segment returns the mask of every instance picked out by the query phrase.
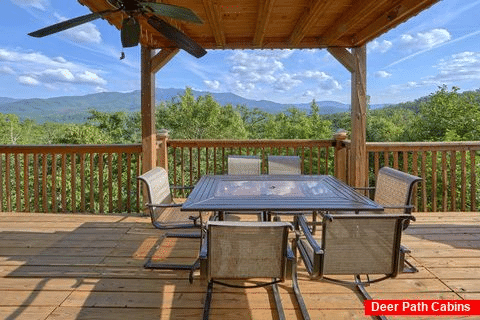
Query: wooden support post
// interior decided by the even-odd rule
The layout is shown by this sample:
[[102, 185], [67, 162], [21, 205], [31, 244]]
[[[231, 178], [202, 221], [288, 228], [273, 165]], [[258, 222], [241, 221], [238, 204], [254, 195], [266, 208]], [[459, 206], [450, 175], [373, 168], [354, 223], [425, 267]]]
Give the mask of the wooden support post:
[[352, 72], [351, 91], [351, 117], [352, 127], [351, 148], [349, 166], [349, 184], [355, 187], [365, 187], [368, 181], [366, 142], [366, 114], [367, 106], [366, 83], [366, 45], [359, 47], [352, 48], [352, 53], [354, 60], [354, 71]]
[[142, 165], [142, 172], [145, 173], [156, 166], [156, 141], [155, 118], [155, 74], [152, 70], [152, 58], [154, 54], [154, 50], [143, 46], [141, 48], [141, 104], [142, 126], [142, 152], [143, 156]]
[[345, 144], [345, 140], [347, 139], [347, 131], [339, 130], [334, 134], [333, 138], [335, 142], [334, 168], [334, 174], [336, 178], [348, 184], [347, 176], [348, 178], [347, 164], [348, 160], [347, 159], [347, 148]]

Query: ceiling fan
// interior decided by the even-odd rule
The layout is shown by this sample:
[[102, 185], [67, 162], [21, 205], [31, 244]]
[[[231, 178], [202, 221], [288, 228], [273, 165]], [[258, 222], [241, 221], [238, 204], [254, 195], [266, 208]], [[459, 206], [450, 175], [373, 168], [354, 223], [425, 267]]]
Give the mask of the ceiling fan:
[[176, 45], [190, 54], [198, 58], [204, 56], [207, 52], [196, 42], [180, 30], [165, 21], [157, 16], [162, 16], [193, 23], [202, 24], [202, 21], [191, 9], [183, 7], [162, 3], [148, 2], [140, 0], [108, 0], [106, 1], [116, 9], [106, 10], [85, 15], [58, 23], [27, 34], [34, 37], [43, 37], [78, 26], [85, 23], [104, 17], [110, 14], [122, 12], [128, 16], [122, 20], [121, 39], [123, 47], [133, 47], [138, 45], [140, 37], [140, 25], [138, 19], [139, 16], [144, 16], [150, 26], [151, 26]]

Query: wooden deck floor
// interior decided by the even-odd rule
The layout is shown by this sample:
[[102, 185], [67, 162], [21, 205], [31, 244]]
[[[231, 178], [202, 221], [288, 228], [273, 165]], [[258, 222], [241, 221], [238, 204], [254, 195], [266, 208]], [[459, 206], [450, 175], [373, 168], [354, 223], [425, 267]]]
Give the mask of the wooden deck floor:
[[[56, 214], [0, 213], [0, 319], [196, 319], [200, 319], [206, 285], [198, 280], [189, 285], [187, 272], [155, 271], [142, 269], [145, 257], [155, 251], [155, 257], [172, 261], [192, 261], [197, 253], [197, 240], [163, 239], [161, 233], [151, 227], [148, 219], [144, 217]], [[403, 274], [396, 278], [371, 285], [368, 290], [374, 298], [389, 299], [480, 299], [480, 213], [416, 213], [417, 221], [411, 225], [402, 242], [412, 250], [410, 260], [421, 270], [415, 274]], [[338, 285], [309, 280], [301, 263], [299, 269], [300, 287], [312, 319], [365, 319], [363, 305], [353, 291]], [[216, 287], [212, 304], [211, 319], [276, 319], [271, 296], [265, 288], [247, 290]], [[279, 286], [287, 318], [295, 320], [298, 315], [289, 281]]]

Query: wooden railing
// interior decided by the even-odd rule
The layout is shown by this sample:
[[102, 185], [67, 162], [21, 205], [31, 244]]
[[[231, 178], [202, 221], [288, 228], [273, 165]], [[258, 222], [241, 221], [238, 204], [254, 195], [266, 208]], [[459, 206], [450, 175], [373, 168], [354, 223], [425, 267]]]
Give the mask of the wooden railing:
[[0, 211], [39, 212], [139, 212], [139, 187], [136, 178], [141, 169], [141, 145], [69, 145], [25, 146], [9, 145], [0, 147]]
[[[0, 146], [0, 211], [35, 212], [89, 212], [102, 213], [139, 212], [143, 210], [140, 186], [136, 178], [141, 172], [141, 145], [82, 145], [26, 146]], [[424, 179], [414, 191], [414, 203], [418, 211], [478, 211], [480, 200], [480, 181], [477, 177], [480, 173], [480, 142], [456, 142], [452, 143], [367, 143], [369, 174], [369, 185], [374, 187], [376, 174], [380, 168], [386, 165], [420, 176]], [[340, 140], [171, 140], [165, 137], [159, 139], [158, 157], [160, 166], [168, 166], [171, 184], [182, 186], [192, 186], [204, 174], [222, 174], [227, 172], [227, 157], [231, 154], [257, 155], [262, 158], [262, 173], [267, 173], [268, 155], [299, 155], [302, 159], [302, 173], [307, 174], [331, 174], [347, 182], [349, 142]], [[182, 191], [175, 196], [187, 196], [187, 191]]]
[[477, 211], [480, 198], [480, 181], [476, 178], [480, 173], [480, 142], [411, 142], [407, 143], [367, 143], [367, 151], [369, 156], [370, 181], [373, 186], [376, 174], [381, 167], [387, 165], [424, 178], [415, 191], [413, 201], [418, 211]]
[[[334, 163], [336, 140], [330, 140], [171, 140], [167, 139], [168, 153], [165, 161], [168, 161], [168, 166], [171, 182], [179, 186], [193, 186], [203, 174], [224, 174], [227, 170], [227, 161], [228, 155], [256, 155], [262, 158], [262, 173], [267, 173], [267, 161], [268, 155], [299, 155], [302, 160], [302, 173], [307, 174], [334, 174]], [[159, 159], [166, 158], [161, 153]], [[185, 196], [185, 191], [181, 191], [181, 195]]]

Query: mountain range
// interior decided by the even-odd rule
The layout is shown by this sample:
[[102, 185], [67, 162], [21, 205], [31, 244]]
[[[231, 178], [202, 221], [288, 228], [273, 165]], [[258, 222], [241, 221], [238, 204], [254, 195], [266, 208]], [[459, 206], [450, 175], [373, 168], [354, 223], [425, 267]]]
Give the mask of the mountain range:
[[[66, 96], [41, 99], [37, 98], [31, 99], [16, 99], [4, 97], [0, 97], [0, 113], [17, 115], [21, 120], [30, 119], [34, 120], [38, 123], [51, 122], [80, 123], [85, 122], [89, 115], [88, 109], [94, 109], [104, 112], [114, 112], [118, 111], [131, 112], [136, 112], [140, 111], [140, 107], [141, 95], [139, 90], [126, 93], [116, 92], [105, 92], [92, 94], [81, 96]], [[192, 90], [193, 96], [197, 97], [209, 94], [221, 105], [230, 104], [234, 106], [239, 105], [244, 105], [250, 108], [256, 108], [271, 113], [275, 113], [283, 111], [292, 106], [305, 110], [310, 110], [310, 103], [304, 104], [282, 104], [264, 100], [259, 101], [247, 99], [231, 93], [211, 93]], [[320, 114], [329, 114], [348, 111], [350, 107], [349, 105], [333, 101], [316, 101], [320, 108]], [[169, 101], [179, 96], [184, 94], [185, 89], [166, 89], [156, 88], [156, 97], [157, 103], [164, 101]], [[382, 106], [369, 106], [372, 108], [377, 108]]]

